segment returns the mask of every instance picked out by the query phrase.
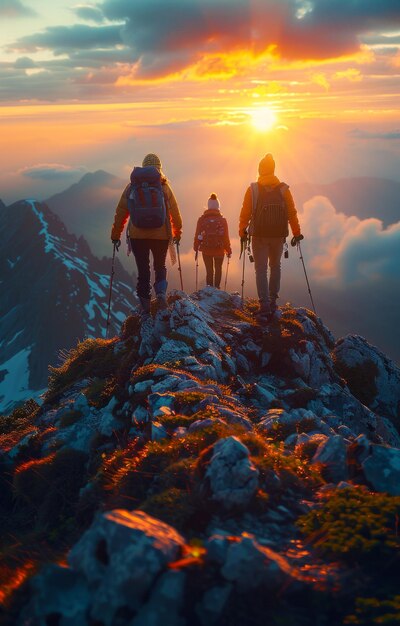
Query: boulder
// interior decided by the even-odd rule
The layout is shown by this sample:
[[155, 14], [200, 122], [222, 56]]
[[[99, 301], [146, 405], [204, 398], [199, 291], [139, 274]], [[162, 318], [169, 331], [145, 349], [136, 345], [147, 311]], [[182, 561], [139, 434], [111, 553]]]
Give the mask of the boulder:
[[157, 577], [161, 574], [169, 562], [180, 556], [185, 540], [170, 526], [140, 511], [129, 512], [124, 510], [115, 510], [98, 515], [91, 526], [72, 549], [68, 557], [68, 563], [79, 575], [83, 576], [91, 592], [91, 614], [93, 618], [101, 620], [108, 626], [119, 608], [127, 606], [135, 610], [139, 609]]
[[336, 483], [348, 479], [347, 458], [347, 452], [346, 445], [343, 439], [340, 435], [334, 435], [321, 442], [311, 462], [313, 464], [320, 464], [324, 466], [326, 478]]
[[375, 491], [388, 493], [394, 496], [400, 496], [400, 449], [378, 445], [371, 445], [370, 450], [370, 454], [362, 463], [362, 468], [366, 479], [371, 486]]
[[245, 534], [241, 537], [239, 541], [231, 542], [227, 552], [225, 561], [221, 569], [221, 573], [224, 579], [229, 582], [234, 583], [239, 591], [244, 592], [261, 586], [271, 589], [280, 589], [284, 583], [288, 582], [292, 573], [292, 569], [286, 559], [268, 547], [262, 546], [257, 542], [254, 536]]
[[392, 419], [399, 430], [400, 424], [400, 368], [378, 349], [361, 336], [355, 335], [349, 335], [338, 340], [334, 350], [337, 371], [346, 379], [353, 394], [365, 404], [378, 413]]
[[245, 507], [253, 497], [258, 488], [258, 479], [259, 473], [252, 463], [249, 457], [249, 449], [236, 437], [233, 436], [221, 439], [213, 446], [212, 455], [207, 468], [205, 475], [210, 487], [212, 500], [219, 503], [226, 509], [230, 509], [238, 507]]

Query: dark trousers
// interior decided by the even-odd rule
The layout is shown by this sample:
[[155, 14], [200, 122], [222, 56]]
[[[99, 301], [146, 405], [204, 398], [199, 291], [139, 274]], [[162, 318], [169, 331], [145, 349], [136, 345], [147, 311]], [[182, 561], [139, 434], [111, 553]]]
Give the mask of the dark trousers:
[[206, 270], [206, 284], [212, 286], [219, 288], [220, 286], [222, 271], [222, 266], [224, 257], [218, 257], [207, 255], [203, 252], [202, 255]]
[[167, 273], [166, 266], [166, 257], [168, 249], [168, 240], [144, 239], [131, 239], [131, 246], [135, 259], [138, 273], [137, 286], [137, 296], [146, 299], [151, 299], [151, 290], [150, 251], [153, 257], [153, 264], [155, 275], [155, 284], [165, 282]]

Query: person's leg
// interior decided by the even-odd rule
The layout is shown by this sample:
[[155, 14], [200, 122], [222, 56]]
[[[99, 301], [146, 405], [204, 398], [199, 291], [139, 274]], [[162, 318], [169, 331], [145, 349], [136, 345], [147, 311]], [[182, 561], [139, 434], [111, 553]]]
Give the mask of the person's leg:
[[166, 264], [166, 257], [168, 249], [168, 240], [157, 240], [151, 240], [150, 248], [153, 256], [153, 263], [155, 275], [154, 289], [159, 303], [166, 306], [166, 293], [168, 284], [166, 278], [167, 273]]
[[268, 252], [270, 272], [269, 287], [269, 296], [271, 309], [276, 310], [276, 301], [279, 295], [281, 276], [281, 259], [283, 251], [283, 239], [271, 238], [268, 241]]
[[205, 254], [204, 255], [204, 251], [202, 254], [204, 263], [205, 264], [206, 274], [206, 284], [210, 286], [213, 286], [213, 257]]
[[267, 273], [268, 265], [268, 246], [264, 237], [252, 237], [252, 249], [254, 260], [257, 292], [260, 303], [260, 311], [264, 313], [269, 313], [269, 302], [268, 279]]
[[214, 281], [215, 287], [219, 289], [220, 287], [222, 272], [222, 266], [224, 258], [225, 257], [214, 257], [215, 273], [215, 277]]
[[142, 312], [146, 314], [150, 313], [150, 296], [151, 292], [150, 277], [150, 245], [149, 240], [143, 239], [131, 239], [131, 246], [138, 272], [136, 292], [141, 305]]

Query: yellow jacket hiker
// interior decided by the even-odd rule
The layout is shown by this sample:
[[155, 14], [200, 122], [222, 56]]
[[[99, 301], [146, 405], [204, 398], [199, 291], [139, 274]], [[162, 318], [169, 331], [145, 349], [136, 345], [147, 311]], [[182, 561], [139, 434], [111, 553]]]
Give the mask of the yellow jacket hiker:
[[[279, 180], [275, 175], [275, 163], [271, 154], [267, 154], [260, 162], [258, 169], [259, 174], [257, 182], [249, 186], [245, 193], [239, 219], [239, 236], [243, 242], [250, 233], [255, 269], [257, 290], [260, 306], [259, 316], [268, 318], [276, 311], [276, 301], [279, 296], [281, 273], [281, 259], [289, 223], [295, 240], [303, 239], [295, 205], [292, 195], [287, 185]], [[270, 269], [270, 277], [268, 281], [268, 264]], [[255, 196], [253, 211], [253, 192]]]
[[[158, 302], [162, 308], [166, 306], [167, 275], [166, 264], [166, 257], [170, 240], [179, 243], [182, 231], [182, 219], [175, 196], [165, 176], [162, 172], [162, 165], [158, 155], [150, 153], [144, 157], [142, 167], [155, 167], [161, 174], [161, 183], [166, 205], [166, 220], [161, 226], [154, 228], [139, 228], [130, 221], [128, 227], [128, 236], [137, 267], [138, 274], [136, 291], [139, 299], [142, 315], [147, 318], [150, 313], [151, 289], [150, 252], [152, 253], [155, 278], [154, 287]], [[128, 184], [122, 194], [116, 209], [111, 232], [111, 240], [115, 242], [119, 241], [125, 225], [130, 215], [128, 207], [128, 194], [132, 185]]]

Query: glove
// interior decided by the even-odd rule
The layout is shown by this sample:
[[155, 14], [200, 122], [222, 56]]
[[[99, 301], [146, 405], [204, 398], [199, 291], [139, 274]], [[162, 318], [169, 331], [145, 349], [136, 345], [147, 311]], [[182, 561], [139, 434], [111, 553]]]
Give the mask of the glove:
[[181, 239], [181, 235], [178, 235], [172, 238], [174, 239], [172, 240], [174, 244], [178, 245], [179, 244]]
[[228, 254], [226, 255], [228, 259], [230, 259], [232, 255], [232, 252], [228, 252], [230, 253], [226, 253]]
[[293, 236], [291, 240], [291, 246], [293, 247], [297, 245], [300, 241], [304, 239], [304, 236], [301, 234], [297, 236]]
[[112, 242], [114, 246], [115, 246], [117, 251], [118, 251], [121, 244], [121, 240], [119, 239], [112, 239]]

